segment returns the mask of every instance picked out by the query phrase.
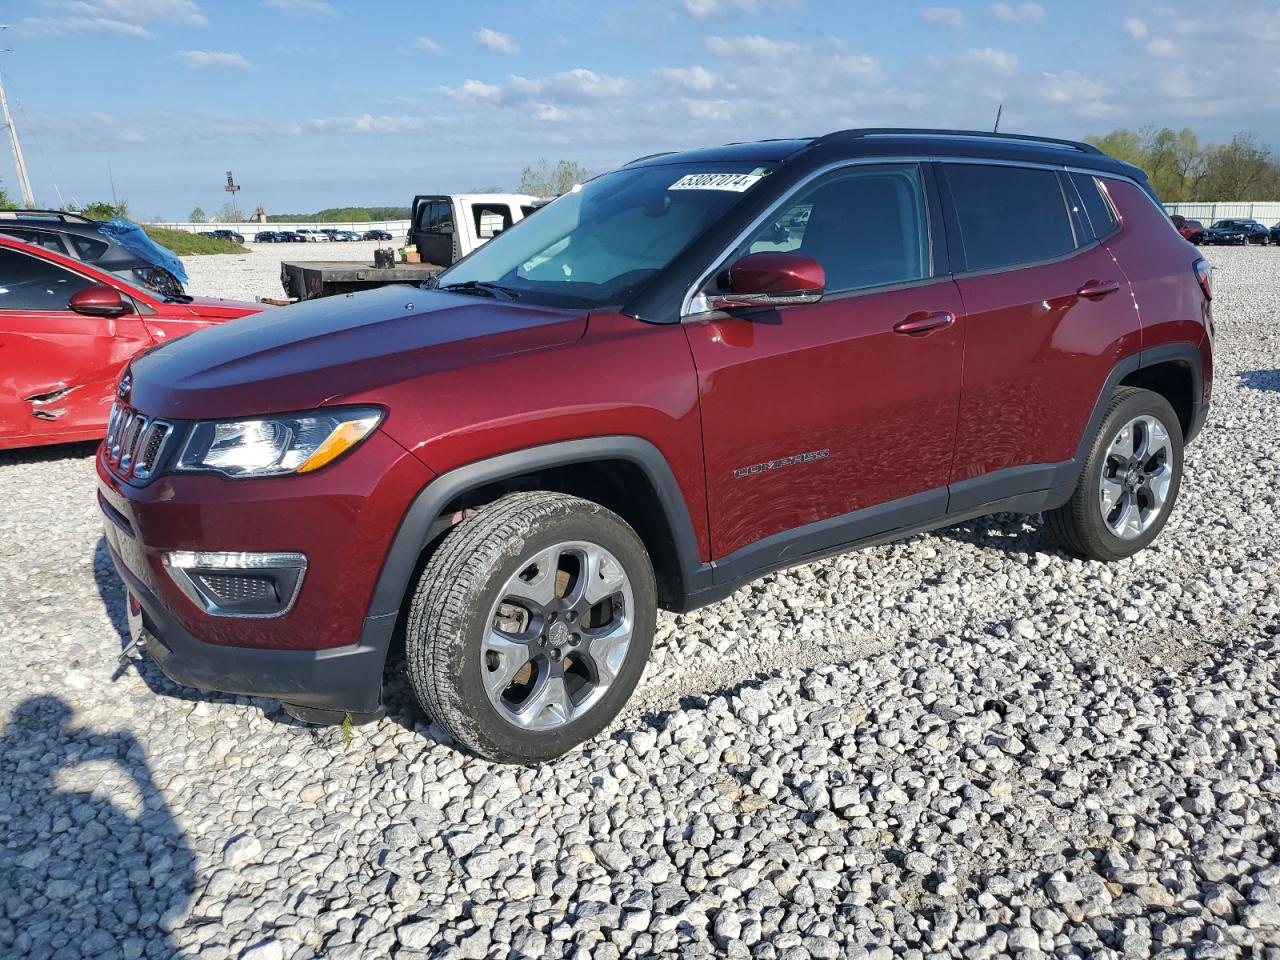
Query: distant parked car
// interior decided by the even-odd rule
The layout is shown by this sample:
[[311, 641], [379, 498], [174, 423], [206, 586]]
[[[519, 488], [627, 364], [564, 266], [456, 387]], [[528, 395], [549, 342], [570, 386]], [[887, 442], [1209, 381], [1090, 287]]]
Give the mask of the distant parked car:
[[162, 261], [136, 246], [127, 246], [109, 232], [111, 225], [71, 212], [17, 209], [0, 212], [0, 233], [115, 274], [166, 296], [179, 296], [185, 294], [182, 282], [174, 272], [161, 265]]
[[227, 229], [218, 229], [210, 231], [205, 231], [204, 235], [220, 239], [228, 240], [242, 244], [245, 239], [243, 235], [235, 231]]
[[275, 231], [275, 242], [280, 243], [289, 243], [304, 242], [304, 237], [294, 231]]
[[1271, 243], [1280, 245], [1280, 222], [1278, 222], [1270, 228], [1269, 235]]
[[1214, 222], [1204, 233], [1204, 243], [1222, 245], [1244, 245], [1250, 243], [1264, 245], [1269, 241], [1269, 232], [1267, 228], [1256, 221], [1248, 219], [1227, 219]]
[[[207, 326], [263, 310], [262, 304], [179, 295], [163, 296], [133, 280], [47, 248], [0, 235], [0, 354], [4, 361], [0, 378], [0, 449], [89, 440], [104, 437], [120, 371], [138, 353]], [[149, 420], [138, 421], [139, 432], [152, 428]], [[147, 438], [158, 441], [163, 434], [152, 434]]]
[[361, 235], [354, 231], [340, 231], [343, 239], [350, 242], [361, 240]]
[[302, 236], [305, 242], [329, 242], [331, 237], [317, 229], [305, 228], [300, 228], [295, 232]]
[[274, 231], [260, 231], [255, 235], [254, 242], [269, 243], [279, 242], [280, 234]]
[[1190, 242], [1197, 245], [1203, 242], [1205, 229], [1200, 221], [1186, 218], [1175, 213], [1171, 219], [1181, 235]]
[[392, 239], [392, 234], [386, 230], [376, 229], [367, 230], [363, 235], [363, 239], [367, 240], [388, 241]]

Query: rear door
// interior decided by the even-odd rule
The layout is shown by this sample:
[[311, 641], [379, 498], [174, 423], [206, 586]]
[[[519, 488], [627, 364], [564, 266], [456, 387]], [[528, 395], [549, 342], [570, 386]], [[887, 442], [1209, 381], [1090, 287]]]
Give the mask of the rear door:
[[1054, 169], [1004, 164], [948, 162], [938, 164], [949, 229], [950, 253], [967, 320], [964, 345], [964, 367], [950, 505], [953, 511], [969, 509], [1000, 497], [1048, 488], [1067, 471], [1107, 376], [1122, 357], [1140, 348], [1140, 325], [1128, 281], [1108, 249], [1095, 239], [1068, 174]]
[[0, 443], [8, 445], [92, 436], [105, 425], [116, 379], [125, 361], [152, 340], [142, 320], [135, 315], [113, 318], [83, 316], [67, 308], [68, 298], [96, 281], [51, 262], [8, 247], [0, 247]]
[[[939, 515], [944, 511], [960, 393], [962, 309], [957, 290], [937, 256], [937, 208], [931, 218], [926, 169], [915, 163], [857, 164], [819, 178], [783, 203], [765, 226], [726, 259], [764, 251], [792, 252], [816, 259], [825, 268], [827, 291], [821, 302], [774, 309], [707, 314], [684, 322], [699, 377], [713, 555], [718, 560], [743, 549], [730, 573], [740, 573]], [[910, 335], [902, 324], [938, 316], [936, 328]], [[791, 530], [808, 525], [802, 540], [789, 537]], [[787, 534], [789, 542], [768, 541], [774, 534]]]

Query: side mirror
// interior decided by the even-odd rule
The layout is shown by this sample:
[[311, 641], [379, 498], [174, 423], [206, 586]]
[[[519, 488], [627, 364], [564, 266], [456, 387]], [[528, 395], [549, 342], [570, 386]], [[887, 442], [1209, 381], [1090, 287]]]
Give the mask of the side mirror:
[[820, 263], [813, 258], [791, 253], [777, 252], [764, 252], [746, 255], [728, 269], [728, 293], [707, 295], [707, 307], [712, 310], [726, 310], [736, 308], [775, 307], [818, 302], [825, 293], [825, 273]]
[[78, 291], [69, 298], [68, 307], [73, 311], [87, 316], [115, 317], [132, 311], [132, 307], [116, 288], [106, 285], [94, 285]]

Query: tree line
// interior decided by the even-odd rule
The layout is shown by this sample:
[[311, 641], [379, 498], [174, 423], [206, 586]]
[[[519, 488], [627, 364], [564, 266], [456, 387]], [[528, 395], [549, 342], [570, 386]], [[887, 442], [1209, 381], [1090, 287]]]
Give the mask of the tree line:
[[1160, 199], [1166, 202], [1197, 201], [1261, 201], [1280, 200], [1280, 164], [1273, 150], [1251, 133], [1241, 131], [1226, 144], [1204, 143], [1189, 127], [1179, 130], [1149, 126], [1135, 130], [1119, 128], [1103, 136], [1088, 136], [1085, 140], [1111, 156], [1142, 168]]

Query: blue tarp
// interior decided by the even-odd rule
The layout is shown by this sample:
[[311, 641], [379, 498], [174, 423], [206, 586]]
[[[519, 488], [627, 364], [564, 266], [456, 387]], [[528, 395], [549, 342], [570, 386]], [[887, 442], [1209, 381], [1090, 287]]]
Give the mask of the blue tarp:
[[140, 226], [117, 216], [99, 228], [100, 233], [124, 247], [154, 266], [162, 267], [184, 284], [188, 281], [188, 276], [179, 258], [171, 251], [152, 240]]

